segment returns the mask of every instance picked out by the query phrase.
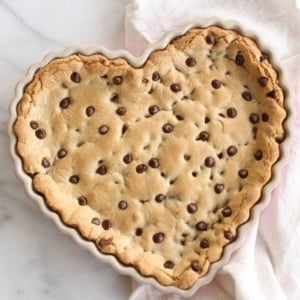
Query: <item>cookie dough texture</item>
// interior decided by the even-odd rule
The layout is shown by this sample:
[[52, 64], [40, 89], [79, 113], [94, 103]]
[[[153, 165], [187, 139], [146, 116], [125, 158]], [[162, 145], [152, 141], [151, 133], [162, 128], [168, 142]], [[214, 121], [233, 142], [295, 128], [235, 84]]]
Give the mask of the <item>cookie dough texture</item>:
[[[22, 160], [24, 170], [32, 179], [33, 189], [44, 197], [46, 205], [58, 214], [66, 225], [76, 228], [83, 238], [93, 242], [102, 253], [115, 255], [122, 264], [133, 266], [144, 276], [153, 276], [163, 285], [171, 285], [187, 290], [201, 277], [206, 275], [212, 263], [221, 259], [225, 246], [236, 239], [238, 227], [249, 219], [253, 206], [260, 201], [263, 187], [272, 178], [272, 167], [280, 156], [280, 143], [284, 137], [283, 122], [286, 116], [284, 105], [284, 95], [278, 77], [269, 60], [258, 48], [255, 42], [241, 35], [237, 32], [216, 27], [204, 29], [191, 29], [184, 35], [173, 40], [165, 49], [153, 52], [143, 66], [134, 68], [123, 58], [111, 60], [99, 53], [88, 56], [77, 54], [55, 59], [36, 71], [32, 80], [24, 89], [24, 93], [17, 106], [17, 118], [14, 125], [14, 131], [17, 138], [16, 151]], [[172, 125], [170, 133], [164, 130], [164, 124]], [[127, 155], [131, 156], [132, 162], [123, 158]]]

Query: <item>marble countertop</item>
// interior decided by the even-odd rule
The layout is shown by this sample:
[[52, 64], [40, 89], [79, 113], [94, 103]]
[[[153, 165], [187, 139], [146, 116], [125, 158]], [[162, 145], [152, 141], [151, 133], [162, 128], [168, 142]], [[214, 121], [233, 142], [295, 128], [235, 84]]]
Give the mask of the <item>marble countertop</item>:
[[42, 1], [34, 0], [21, 1], [15, 0], [1, 0], [0, 5], [0, 106], [0, 269], [0, 299], [6, 300], [23, 299], [37, 299], [41, 300], [54, 299], [102, 299], [128, 299], [131, 289], [131, 279], [126, 276], [119, 275], [108, 265], [102, 263], [95, 259], [90, 252], [80, 248], [70, 237], [60, 232], [53, 223], [42, 215], [36, 205], [26, 194], [22, 184], [15, 176], [13, 163], [8, 154], [9, 139], [6, 133], [7, 123], [9, 118], [8, 107], [14, 94], [14, 88], [17, 82], [22, 79], [29, 65], [39, 61], [49, 52], [61, 50], [69, 45], [92, 46], [102, 45], [110, 49], [124, 48], [124, 19], [126, 0], [115, 0], [111, 1], [101, 0], [77, 0], [73, 1], [65, 0], [46, 0]]

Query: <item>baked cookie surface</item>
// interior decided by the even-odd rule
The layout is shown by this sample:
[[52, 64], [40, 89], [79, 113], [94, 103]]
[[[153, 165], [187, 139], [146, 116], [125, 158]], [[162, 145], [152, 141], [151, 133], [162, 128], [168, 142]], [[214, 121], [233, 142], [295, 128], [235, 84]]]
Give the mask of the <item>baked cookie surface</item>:
[[138, 68], [132, 66], [124, 59], [109, 59], [100, 53], [88, 56], [79, 54], [58, 58], [36, 71], [33, 79], [26, 87], [17, 107], [17, 119], [14, 125], [14, 131], [17, 138], [16, 150], [23, 162], [24, 171], [31, 176], [34, 190], [43, 196], [48, 207], [58, 213], [64, 223], [76, 229], [82, 237], [93, 242], [102, 253], [115, 255], [122, 264], [133, 266], [144, 276], [155, 277], [160, 284], [187, 289], [207, 273], [212, 263], [221, 259], [225, 246], [235, 240], [239, 226], [249, 219], [252, 207], [260, 200], [264, 185], [271, 180], [273, 164], [280, 158], [280, 143], [284, 137], [283, 123], [286, 116], [284, 105], [284, 94], [277, 75], [268, 58], [260, 51], [255, 42], [237, 32], [216, 27], [191, 29], [184, 35], [173, 40], [165, 49], [153, 52], [145, 64]]

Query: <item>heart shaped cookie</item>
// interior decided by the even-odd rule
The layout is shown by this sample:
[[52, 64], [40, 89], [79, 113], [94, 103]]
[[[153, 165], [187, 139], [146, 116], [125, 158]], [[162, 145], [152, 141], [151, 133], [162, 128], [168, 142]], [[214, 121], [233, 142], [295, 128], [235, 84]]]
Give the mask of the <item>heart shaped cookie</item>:
[[213, 263], [221, 259], [227, 244], [234, 243], [240, 226], [249, 220], [252, 208], [260, 201], [264, 187], [272, 176], [272, 167], [280, 156], [280, 144], [285, 134], [283, 124], [286, 114], [283, 91], [276, 72], [269, 60], [260, 50], [254, 41], [235, 31], [214, 27], [204, 29], [195, 28], [176, 38], [164, 49], [153, 52], [143, 66], [135, 67], [122, 58], [111, 59], [100, 53], [85, 55], [79, 53], [53, 60], [36, 71], [31, 81], [26, 86], [17, 106], [17, 116], [13, 128], [17, 140], [15, 149], [22, 160], [24, 171], [31, 177], [33, 190], [44, 197], [47, 206], [58, 214], [65, 225], [76, 229], [85, 240], [92, 241], [101, 253], [114, 255], [121, 264], [132, 266], [144, 277], [154, 277], [162, 285], [170, 285], [187, 290], [200, 278], [205, 276]]

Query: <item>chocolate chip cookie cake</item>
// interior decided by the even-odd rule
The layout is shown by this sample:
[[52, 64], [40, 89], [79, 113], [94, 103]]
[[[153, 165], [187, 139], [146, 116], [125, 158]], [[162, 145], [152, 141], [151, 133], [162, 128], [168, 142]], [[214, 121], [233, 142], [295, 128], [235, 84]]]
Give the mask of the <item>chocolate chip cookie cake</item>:
[[283, 123], [287, 115], [284, 103], [284, 93], [277, 74], [268, 57], [258, 47], [255, 41], [235, 31], [213, 26], [204, 29], [194, 28], [176, 38], [164, 49], [154, 51], [142, 66], [135, 67], [123, 58], [110, 59], [101, 53], [86, 55], [79, 53], [55, 59], [36, 70], [31, 81], [26, 86], [17, 106], [17, 116], [13, 128], [16, 139], [16, 151], [22, 161], [24, 172], [31, 177], [33, 190], [43, 197], [48, 208], [57, 213], [66, 226], [75, 228], [84, 239], [93, 243], [100, 253], [115, 256], [122, 265], [134, 267], [143, 277], [154, 277], [161, 285], [189, 289], [199, 279], [206, 275], [213, 263], [221, 259], [227, 244], [234, 243], [240, 226], [249, 220], [252, 208], [260, 201], [264, 187], [271, 179], [273, 166], [280, 157], [280, 145], [285, 135]]

